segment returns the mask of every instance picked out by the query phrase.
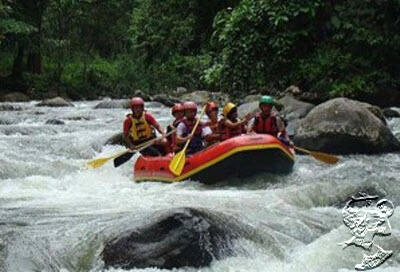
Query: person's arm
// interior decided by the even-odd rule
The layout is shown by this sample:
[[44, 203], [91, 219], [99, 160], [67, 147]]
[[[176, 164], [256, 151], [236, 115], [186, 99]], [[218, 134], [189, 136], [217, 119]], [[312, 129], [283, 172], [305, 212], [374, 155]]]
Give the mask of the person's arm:
[[132, 140], [129, 134], [130, 127], [132, 126], [132, 123], [130, 119], [128, 118], [126, 118], [123, 124], [123, 138], [125, 142], [127, 147], [130, 149], [134, 149], [135, 145], [134, 145]]
[[146, 116], [145, 117], [148, 123], [154, 127], [162, 136], [163, 138], [165, 137], [165, 133], [161, 126], [160, 125], [150, 113], [146, 113]]
[[243, 125], [247, 123], [247, 119], [244, 119], [239, 121], [235, 123], [234, 123], [228, 119], [224, 120], [224, 125], [228, 127], [229, 128], [235, 128]]

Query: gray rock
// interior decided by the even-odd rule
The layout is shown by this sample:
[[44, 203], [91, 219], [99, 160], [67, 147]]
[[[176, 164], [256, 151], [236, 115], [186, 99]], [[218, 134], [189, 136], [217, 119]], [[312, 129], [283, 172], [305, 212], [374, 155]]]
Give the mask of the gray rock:
[[165, 105], [159, 102], [153, 101], [149, 102], [146, 102], [145, 105], [146, 109], [149, 108], [161, 108], [165, 106]]
[[6, 94], [1, 97], [0, 101], [11, 102], [26, 102], [30, 101], [29, 97], [25, 94], [21, 92], [13, 92]]
[[285, 89], [284, 93], [293, 95], [294, 96], [300, 95], [302, 92], [298, 86], [292, 85], [290, 86], [286, 89]]
[[230, 98], [228, 94], [220, 92], [197, 91], [193, 92], [189, 93], [188, 93], [181, 96], [180, 99], [182, 101], [193, 101], [199, 105], [203, 105], [209, 101], [216, 101], [222, 107], [228, 102], [230, 101]]
[[64, 98], [60, 97], [54, 97], [56, 98], [47, 99], [41, 102], [36, 105], [37, 106], [42, 107], [40, 106], [57, 107], [70, 107], [74, 106], [73, 104], [65, 100]]
[[168, 107], [172, 107], [175, 103], [180, 103], [181, 101], [179, 99], [169, 96], [165, 94], [158, 94], [154, 96], [153, 97], [153, 101], [159, 102]]
[[258, 111], [259, 111], [259, 102], [257, 101], [254, 102], [246, 103], [239, 106], [238, 109], [238, 114], [240, 118], [241, 118], [247, 114], [250, 113], [254, 113]]
[[156, 267], [162, 269], [168, 269], [184, 267], [203, 267], [208, 265], [215, 259], [230, 255], [231, 240], [234, 236], [231, 229], [227, 227], [226, 221], [206, 211], [189, 208], [181, 208], [168, 211], [160, 216], [154, 216], [150, 223], [138, 229], [133, 229], [106, 243], [103, 251], [101, 255], [107, 269], [111, 267], [126, 269]]
[[281, 112], [281, 116], [282, 115], [289, 121], [304, 118], [314, 107], [314, 105], [310, 103], [303, 102], [295, 99], [292, 95], [288, 94], [282, 98], [277, 101], [281, 104], [282, 104], [283, 108]]
[[135, 90], [132, 96], [131, 95], [131, 99], [133, 97], [140, 97], [144, 100], [147, 101], [151, 101], [153, 100], [151, 96], [143, 91], [139, 89], [137, 90]]
[[45, 124], [58, 125], [64, 125], [65, 123], [64, 121], [56, 119], [51, 119], [47, 120]]
[[387, 118], [400, 118], [400, 112], [394, 109], [390, 108], [385, 108], [383, 111], [384, 116]]
[[386, 125], [386, 120], [384, 116], [383, 111], [378, 106], [369, 104], [364, 102], [360, 102], [355, 100], [352, 101], [354, 101], [360, 105], [360, 106], [364, 107], [372, 113], [378, 118]]
[[183, 87], [177, 87], [176, 92], [176, 94], [182, 94], [187, 93], [187, 89]]
[[102, 101], [95, 106], [94, 109], [102, 109], [119, 108], [129, 108], [130, 102], [128, 99], [110, 100], [107, 99], [107, 100]]
[[124, 146], [125, 145], [125, 141], [122, 132], [119, 132], [110, 137], [105, 143], [105, 144], [112, 145], [120, 145]]
[[314, 150], [318, 150], [340, 154], [362, 153], [366, 154], [388, 152], [400, 150], [400, 144], [389, 129], [381, 120], [370, 111], [367, 108], [363, 103], [345, 98], [336, 98], [319, 105], [310, 111], [304, 119], [301, 124], [294, 139], [296, 145]]
[[249, 95], [244, 98], [242, 102], [245, 104], [245, 103], [258, 102], [260, 99], [262, 95], [260, 94], [257, 94], [253, 95]]
[[23, 109], [20, 106], [8, 104], [0, 104], [0, 111], [20, 111]]

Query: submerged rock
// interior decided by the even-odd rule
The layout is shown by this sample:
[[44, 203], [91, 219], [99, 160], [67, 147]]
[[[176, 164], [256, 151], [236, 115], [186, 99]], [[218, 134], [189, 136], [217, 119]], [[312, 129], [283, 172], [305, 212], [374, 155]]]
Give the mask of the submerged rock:
[[384, 116], [388, 118], [400, 118], [400, 112], [390, 108], [385, 108], [383, 111]]
[[130, 102], [128, 99], [118, 100], [113, 100], [109, 99], [111, 100], [106, 100], [102, 101], [95, 106], [94, 109], [101, 109], [118, 108], [129, 108]]
[[301, 124], [294, 139], [295, 144], [306, 148], [339, 154], [363, 153], [365, 154], [387, 152], [400, 150], [400, 144], [386, 125], [366, 107], [365, 103], [363, 103], [345, 98], [338, 98], [326, 102], [315, 107], [304, 119]]
[[169, 269], [189, 266], [190, 267], [203, 267], [209, 265], [214, 258], [218, 259], [230, 253], [230, 242], [233, 237], [231, 230], [225, 226], [227, 226], [226, 220], [209, 213], [204, 210], [200, 210], [189, 208], [181, 208], [171, 210], [160, 216], [156, 216], [149, 224], [138, 229], [133, 229], [111, 241], [107, 242], [101, 255], [106, 267], [116, 267], [125, 269], [155, 267], [163, 269]]
[[0, 111], [20, 111], [23, 109], [20, 106], [8, 104], [0, 104]]
[[64, 121], [56, 119], [51, 119], [47, 120], [45, 124], [58, 125], [64, 125], [65, 123]]
[[54, 97], [56, 98], [47, 99], [37, 104], [36, 106], [40, 106], [57, 107], [71, 107], [75, 106], [71, 103], [65, 100], [64, 98], [60, 97]]

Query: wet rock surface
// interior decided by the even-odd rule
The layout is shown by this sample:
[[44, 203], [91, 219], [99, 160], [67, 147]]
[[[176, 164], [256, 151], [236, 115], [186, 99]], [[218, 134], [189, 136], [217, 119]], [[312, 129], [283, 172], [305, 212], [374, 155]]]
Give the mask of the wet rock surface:
[[294, 139], [295, 144], [306, 148], [339, 154], [344, 154], [361, 153], [366, 154], [396, 151], [400, 150], [400, 144], [383, 121], [370, 111], [367, 106], [363, 103], [345, 98], [336, 98], [328, 101], [315, 107], [304, 119], [301, 124]]
[[157, 216], [147, 225], [137, 229], [130, 230], [106, 244], [101, 255], [106, 267], [116, 267], [125, 269], [155, 267], [165, 269], [169, 269], [189, 266], [190, 267], [203, 267], [209, 265], [213, 259], [218, 259], [223, 257], [229, 255], [231, 240], [234, 236], [223, 219], [212, 214], [205, 210], [201, 210], [190, 208], [180, 208], [167, 211], [160, 216]]
[[71, 107], [75, 106], [71, 103], [65, 100], [64, 98], [60, 97], [57, 97], [53, 98], [44, 100], [36, 105], [36, 106], [41, 107], [41, 106], [56, 107]]

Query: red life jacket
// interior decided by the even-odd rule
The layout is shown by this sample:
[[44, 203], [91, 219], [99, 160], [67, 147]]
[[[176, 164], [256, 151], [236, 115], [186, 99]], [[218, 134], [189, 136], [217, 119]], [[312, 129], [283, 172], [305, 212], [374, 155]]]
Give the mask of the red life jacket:
[[256, 133], [265, 134], [269, 134], [275, 137], [277, 137], [278, 133], [279, 133], [279, 129], [277, 125], [276, 117], [271, 115], [264, 119], [261, 115], [262, 114], [257, 114], [254, 121], [254, 129]]
[[[193, 134], [194, 136], [191, 140], [188, 147], [188, 153], [194, 153], [199, 151], [203, 149], [204, 147], [202, 132], [204, 125], [201, 121]], [[190, 121], [185, 118], [181, 121], [185, 124], [186, 130], [183, 134], [183, 137], [190, 135], [198, 119], [196, 118], [191, 121]]]
[[220, 122], [221, 141], [222, 141], [241, 135], [245, 130], [243, 125], [233, 128], [229, 128], [229, 127], [225, 125], [225, 119], [222, 119]]
[[[196, 122], [197, 122], [197, 118], [195, 118], [191, 121], [190, 121], [185, 118], [181, 121], [185, 124], [186, 128], [186, 130], [182, 137], [184, 137], [188, 136], [192, 131], [194, 127]], [[195, 133], [194, 131], [194, 136], [197, 137], [201, 137], [202, 135], [202, 130], [204, 125], [200, 122], [196, 129]]]

